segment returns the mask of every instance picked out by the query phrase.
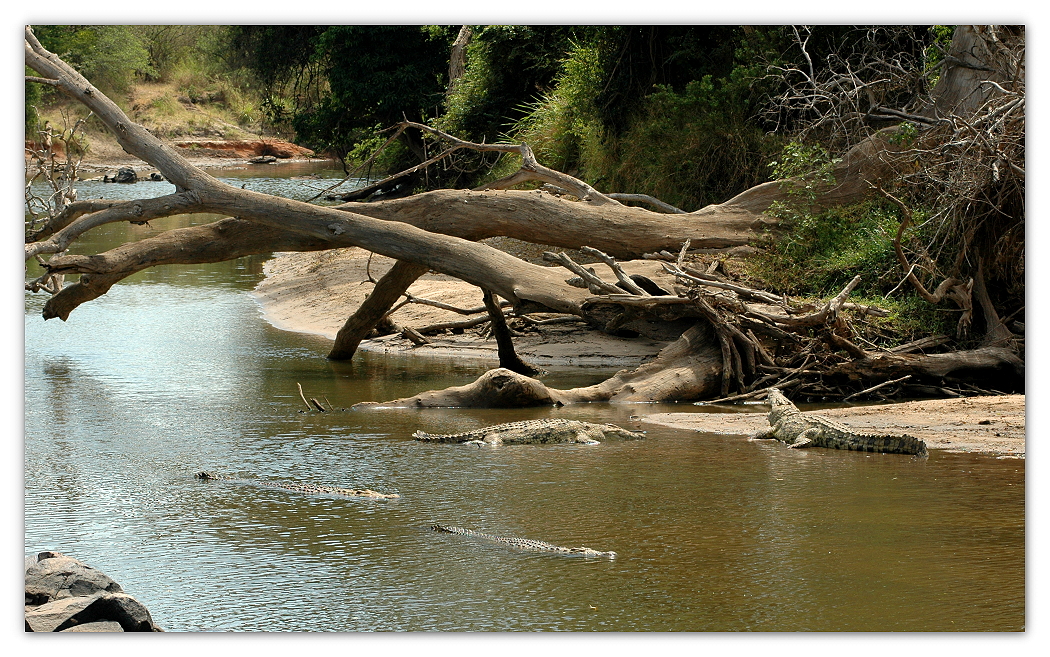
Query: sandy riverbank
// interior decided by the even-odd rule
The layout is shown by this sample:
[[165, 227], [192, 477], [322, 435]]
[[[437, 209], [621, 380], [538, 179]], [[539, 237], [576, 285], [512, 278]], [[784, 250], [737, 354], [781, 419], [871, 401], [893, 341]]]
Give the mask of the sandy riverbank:
[[[928, 448], [954, 452], [981, 453], [1003, 457], [1025, 458], [1025, 395], [1005, 395], [931, 400], [820, 410], [819, 414], [844, 422], [859, 430], [911, 435], [926, 442]], [[680, 429], [737, 435], [750, 435], [768, 426], [766, 407], [755, 405], [756, 413], [661, 413], [644, 416], [641, 421]]]
[[[140, 178], [144, 177], [153, 172], [158, 172], [157, 168], [141, 160], [124, 153], [123, 155], [112, 155], [104, 157], [96, 157], [82, 162], [79, 168], [81, 178], [92, 178], [107, 173], [111, 174], [124, 167], [132, 168]], [[244, 157], [196, 156], [183, 153], [190, 164], [200, 169], [211, 171], [232, 170], [243, 169], [247, 167], [262, 167], [323, 161], [323, 158], [293, 158], [281, 159], [273, 164], [254, 164]], [[334, 167], [338, 167], [338, 163], [333, 163]]]
[[[367, 278], [379, 279], [392, 265], [394, 260], [355, 248], [311, 253], [279, 253], [263, 267], [266, 277], [254, 291], [266, 320], [281, 329], [316, 334], [333, 340], [345, 320], [374, 288]], [[633, 368], [653, 358], [668, 343], [654, 340], [616, 338], [589, 329], [580, 321], [539, 327], [515, 339], [515, 347], [521, 357], [540, 367], [573, 365]], [[411, 351], [415, 354], [444, 358], [466, 359], [493, 366], [498, 364], [495, 340], [480, 337], [475, 329], [466, 329], [462, 334], [433, 336], [433, 344], [418, 346], [397, 334], [362, 342], [362, 351], [394, 352]], [[448, 276], [427, 273], [408, 289], [410, 295], [463, 308], [481, 308], [483, 299], [478, 288]], [[395, 323], [417, 329], [428, 325], [466, 319], [464, 315], [432, 306], [413, 303], [406, 305], [390, 316]], [[655, 262], [644, 261], [630, 264], [627, 268], [631, 273], [644, 273], [658, 282], [671, 283]]]
[[[265, 278], [254, 291], [266, 320], [281, 329], [314, 334], [333, 339], [342, 324], [372, 289], [367, 277], [379, 278], [392, 264], [392, 260], [378, 255], [369, 259], [366, 251], [351, 248], [314, 253], [279, 254], [265, 265]], [[861, 429], [905, 433], [923, 439], [931, 449], [1025, 458], [1025, 395], [1010, 395], [910, 402], [827, 410], [820, 412]], [[524, 359], [542, 367], [572, 365], [632, 368], [653, 358], [666, 342], [618, 339], [587, 329], [581, 322], [547, 326], [516, 339], [516, 347]], [[487, 367], [498, 364], [495, 343], [469, 329], [462, 334], [436, 337], [433, 345], [416, 346], [399, 334], [362, 342], [361, 350], [387, 352], [411, 351], [415, 354], [476, 362]], [[646, 415], [640, 406], [642, 421], [680, 429], [746, 435], [768, 426], [763, 406], [754, 406], [756, 413], [661, 413]], [[415, 296], [463, 307], [481, 307], [480, 292], [474, 287], [445, 275], [427, 274], [408, 290]], [[417, 328], [434, 323], [464, 319], [462, 315], [430, 306], [409, 303], [391, 316], [396, 323]], [[643, 273], [668, 286], [655, 262], [629, 263], [630, 273]]]

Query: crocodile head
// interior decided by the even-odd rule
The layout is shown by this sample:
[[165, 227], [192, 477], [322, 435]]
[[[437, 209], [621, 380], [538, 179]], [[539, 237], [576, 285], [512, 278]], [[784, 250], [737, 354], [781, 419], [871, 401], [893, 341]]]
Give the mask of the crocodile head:
[[799, 411], [792, 402], [786, 398], [780, 390], [776, 388], [771, 388], [768, 392], [768, 401], [771, 407], [769, 418], [770, 426], [775, 425], [778, 420], [786, 414], [795, 413]]
[[607, 438], [617, 438], [629, 440], [636, 439], [644, 439], [647, 434], [643, 431], [634, 431], [622, 428], [616, 425], [608, 424], [603, 424], [602, 427], [603, 432]]

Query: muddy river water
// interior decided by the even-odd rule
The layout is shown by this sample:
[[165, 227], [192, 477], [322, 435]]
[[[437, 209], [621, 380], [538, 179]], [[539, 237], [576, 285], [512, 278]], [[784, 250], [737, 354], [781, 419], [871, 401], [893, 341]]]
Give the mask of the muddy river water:
[[[350, 363], [328, 363], [324, 339], [276, 330], [264, 322], [250, 292], [261, 278], [262, 256], [215, 265], [164, 267], [139, 274], [73, 312], [68, 322], [40, 319], [43, 295], [25, 295], [25, 551], [59, 550], [109, 574], [149, 608], [157, 623], [169, 631], [230, 630], [359, 631], [369, 630], [771, 631], [1011, 631], [1025, 628], [1025, 461], [933, 452], [929, 459], [820, 450], [794, 451], [777, 443], [640, 425], [633, 414], [700, 410], [695, 406], [602, 404], [530, 410], [345, 410], [358, 401], [391, 399], [473, 380], [485, 369], [482, 365], [362, 353]], [[413, 442], [412, 431], [453, 432], [505, 421], [550, 416], [616, 423], [649, 431], [646, 440], [593, 446], [509, 446], [483, 449]], [[402, 495], [394, 500], [344, 499], [193, 479], [204, 468], [233, 476], [363, 488]], [[616, 552], [614, 561], [534, 552], [431, 531], [434, 523]], [[146, 226], [110, 226], [85, 239], [73, 252], [95, 252], [190, 220], [176, 217]], [[229, 173], [253, 188], [287, 192], [298, 183], [261, 168]], [[165, 182], [129, 186], [86, 184], [80, 198], [104, 195], [173, 191]], [[597, 382], [610, 372], [578, 369], [549, 372], [544, 380], [559, 387]], [[337, 408], [329, 413], [306, 412], [295, 384]]]

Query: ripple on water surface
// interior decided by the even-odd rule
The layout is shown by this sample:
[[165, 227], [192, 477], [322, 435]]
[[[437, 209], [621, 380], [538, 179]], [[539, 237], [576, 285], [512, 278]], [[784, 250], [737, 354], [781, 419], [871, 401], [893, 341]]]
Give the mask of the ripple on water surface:
[[[1024, 624], [1024, 462], [935, 453], [928, 459], [819, 450], [791, 450], [779, 444], [650, 427], [646, 440], [588, 446], [507, 446], [496, 449], [418, 443], [410, 438], [416, 429], [443, 433], [532, 417], [565, 417], [640, 427], [628, 417], [640, 409], [603, 405], [526, 410], [459, 409], [305, 412], [296, 386], [342, 410], [362, 400], [390, 399], [472, 381], [480, 367], [364, 354], [350, 363], [330, 363], [324, 340], [277, 331], [264, 324], [248, 292], [260, 276], [261, 260], [146, 274], [75, 310], [67, 323], [40, 320], [40, 297], [27, 296], [25, 372], [25, 550], [56, 549], [80, 558], [117, 579], [167, 630], [903, 630], [1021, 630]], [[272, 481], [303, 481], [401, 494], [398, 500], [346, 499], [193, 479], [200, 469]], [[569, 557], [432, 532], [434, 522], [491, 533], [618, 552], [615, 560]], [[606, 376], [555, 372], [547, 381], [580, 386]]]

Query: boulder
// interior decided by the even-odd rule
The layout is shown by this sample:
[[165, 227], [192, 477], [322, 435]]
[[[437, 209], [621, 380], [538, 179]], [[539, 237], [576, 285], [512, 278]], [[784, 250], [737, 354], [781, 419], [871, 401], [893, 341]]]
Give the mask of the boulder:
[[116, 175], [113, 179], [114, 182], [121, 183], [132, 183], [137, 182], [138, 178], [133, 168], [127, 167], [121, 167], [118, 171]]
[[253, 157], [248, 160], [249, 163], [258, 164], [267, 164], [274, 163], [278, 160], [276, 156], [268, 155], [263, 155], [261, 156]]
[[59, 599], [80, 597], [99, 592], [119, 593], [123, 591], [119, 584], [101, 572], [75, 559], [56, 552], [41, 552], [33, 563], [28, 557], [25, 572], [25, 605], [38, 605]]
[[35, 632], [58, 632], [62, 631], [95, 632], [121, 631], [125, 632], [162, 631], [154, 622], [147, 608], [122, 590], [119, 584], [101, 572], [75, 559], [56, 552], [41, 552], [35, 557], [27, 557], [25, 561], [25, 630]]
[[124, 631], [120, 624], [114, 621], [97, 621], [79, 625], [75, 625], [59, 631], [63, 632], [122, 632]]
[[96, 602], [104, 594], [100, 592], [92, 595], [56, 600], [46, 603], [25, 612], [25, 623], [28, 631], [37, 632], [55, 632], [61, 627], [71, 625], [70, 621]]
[[[139, 602], [127, 594], [98, 592], [92, 595], [56, 600], [25, 611], [25, 621], [27, 629], [34, 632], [61, 632], [76, 626], [105, 622], [118, 624], [122, 632], [143, 632], [160, 631], [154, 624], [148, 610]], [[83, 631], [113, 631], [96, 629]]]

